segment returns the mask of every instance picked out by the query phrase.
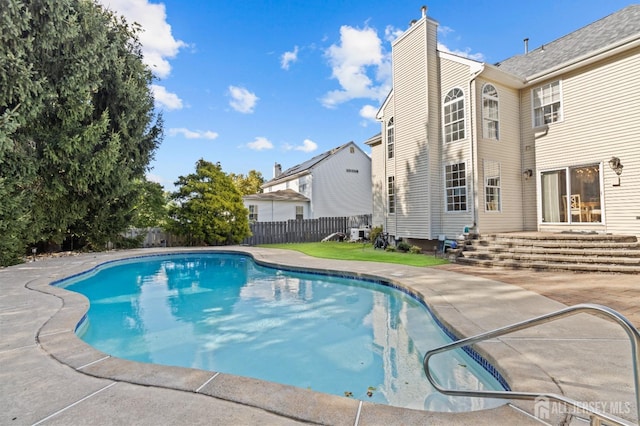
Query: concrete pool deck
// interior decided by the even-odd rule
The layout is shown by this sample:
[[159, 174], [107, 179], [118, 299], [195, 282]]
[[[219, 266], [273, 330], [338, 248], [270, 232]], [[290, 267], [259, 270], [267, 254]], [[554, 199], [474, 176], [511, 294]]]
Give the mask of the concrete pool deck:
[[[533, 402], [513, 401], [495, 409], [453, 414], [403, 409], [215, 372], [137, 363], [111, 357], [92, 348], [76, 337], [74, 330], [89, 305], [84, 297], [49, 284], [53, 281], [84, 271], [102, 263], [127, 257], [166, 253], [216, 250], [217, 249], [150, 249], [88, 254], [44, 259], [0, 270], [0, 401], [3, 408], [0, 418], [1, 425], [62, 424], [66, 425], [105, 424], [173, 424], [267, 425], [292, 424], [372, 425], [418, 424], [469, 425], [559, 424], [571, 417], [551, 403], [549, 417], [542, 422], [533, 416]], [[592, 406], [597, 406], [633, 422], [637, 422], [630, 347], [627, 335], [614, 323], [589, 314], [577, 315], [486, 342], [476, 346], [500, 371], [514, 390], [562, 394]], [[224, 247], [219, 250], [247, 252], [258, 261], [281, 266], [303, 267], [324, 271], [339, 271], [384, 279], [419, 293], [442, 322], [460, 335], [468, 336], [564, 308], [562, 303], [512, 284], [440, 268], [420, 268], [388, 264], [317, 259], [293, 251], [244, 247]], [[535, 273], [524, 271], [522, 280], [535, 281]], [[586, 283], [589, 274], [580, 274]], [[585, 424], [574, 419], [572, 424]]]

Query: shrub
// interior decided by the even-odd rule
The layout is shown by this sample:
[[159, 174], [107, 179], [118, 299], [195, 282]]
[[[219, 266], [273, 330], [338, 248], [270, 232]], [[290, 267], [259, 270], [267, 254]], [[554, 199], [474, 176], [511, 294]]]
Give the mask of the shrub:
[[422, 249], [419, 247], [414, 245], [410, 247], [409, 252], [413, 254], [420, 254], [422, 253]]
[[379, 234], [383, 232], [383, 227], [381, 226], [375, 226], [377, 227], [373, 227], [370, 231], [369, 238], [372, 244], [375, 244], [376, 239]]
[[405, 252], [405, 253], [409, 251], [411, 248], [411, 246], [407, 243], [403, 241], [399, 242], [396, 247], [398, 251]]

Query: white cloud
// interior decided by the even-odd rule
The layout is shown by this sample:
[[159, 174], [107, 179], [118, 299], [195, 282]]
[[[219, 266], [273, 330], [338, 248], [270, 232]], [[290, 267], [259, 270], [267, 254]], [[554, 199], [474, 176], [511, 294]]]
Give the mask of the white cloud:
[[198, 130], [194, 131], [186, 128], [172, 128], [168, 130], [169, 136], [181, 135], [187, 139], [205, 139], [214, 140], [219, 136], [218, 133], [211, 131], [202, 131]]
[[[370, 28], [359, 29], [344, 25], [340, 30], [340, 45], [332, 44], [325, 53], [332, 68], [332, 77], [338, 80], [342, 90], [335, 90], [328, 93], [320, 100], [326, 108], [332, 108], [341, 103], [357, 98], [364, 98], [382, 101], [390, 89], [390, 60], [389, 55], [384, 53], [381, 40], [375, 30]], [[375, 80], [370, 76], [372, 74]]]
[[483, 53], [471, 53], [471, 49], [467, 48], [464, 50], [452, 50], [442, 43], [438, 42], [437, 46], [438, 50], [473, 60], [481, 62], [485, 62], [485, 57]]
[[378, 107], [375, 107], [371, 105], [365, 105], [360, 109], [359, 114], [360, 116], [364, 118], [372, 121], [376, 121], [376, 115], [379, 109]]
[[149, 173], [147, 173], [146, 176], [147, 181], [154, 182], [159, 184], [163, 184], [163, 179], [161, 176]]
[[156, 104], [163, 106], [167, 108], [167, 110], [173, 110], [182, 109], [183, 105], [182, 101], [176, 94], [168, 92], [164, 86], [152, 84], [151, 87]]
[[385, 40], [386, 40], [391, 43], [395, 41], [398, 38], [404, 33], [404, 30], [388, 25], [385, 29]]
[[455, 31], [450, 27], [446, 26], [438, 26], [438, 30], [437, 28], [438, 34], [445, 36]]
[[267, 138], [263, 137], [256, 137], [254, 141], [247, 143], [247, 145], [250, 149], [258, 151], [266, 150], [274, 148], [273, 147], [273, 145]]
[[165, 78], [170, 74], [171, 68], [168, 59], [174, 58], [182, 47], [187, 46], [184, 42], [173, 38], [171, 26], [167, 23], [165, 5], [152, 3], [147, 0], [98, 0], [105, 8], [125, 17], [130, 24], [137, 23], [141, 25], [143, 31], [138, 34], [142, 46], [143, 60], [158, 78]]
[[297, 61], [297, 57], [299, 49], [297, 45], [296, 44], [293, 51], [288, 51], [281, 55], [281, 65], [282, 69], [288, 70], [290, 66], [290, 64]]
[[293, 145], [286, 143], [281, 147], [285, 151], [290, 151], [295, 150], [293, 151], [312, 152], [317, 150], [318, 146], [315, 142], [309, 139], [305, 139], [301, 145]]
[[315, 151], [318, 147], [317, 143], [309, 139], [305, 139], [302, 145], [294, 147], [294, 151], [295, 150], [306, 152], [311, 152]]
[[231, 96], [230, 106], [237, 111], [243, 113], [253, 113], [254, 109], [259, 98], [253, 93], [244, 88], [235, 86], [229, 86], [229, 96]]

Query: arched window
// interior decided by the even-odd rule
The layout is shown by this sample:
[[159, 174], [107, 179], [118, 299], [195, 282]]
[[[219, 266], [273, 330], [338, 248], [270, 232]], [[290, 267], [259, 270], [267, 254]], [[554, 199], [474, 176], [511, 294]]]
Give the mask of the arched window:
[[465, 138], [464, 111], [464, 94], [460, 88], [454, 88], [446, 94], [444, 101], [444, 132], [445, 142], [456, 141]]
[[388, 121], [387, 126], [387, 144], [388, 158], [390, 159], [394, 157], [394, 120], [392, 116]]
[[483, 129], [483, 138], [490, 139], [499, 140], [499, 118], [498, 97], [498, 93], [495, 87], [490, 84], [485, 84], [482, 91], [482, 107]]

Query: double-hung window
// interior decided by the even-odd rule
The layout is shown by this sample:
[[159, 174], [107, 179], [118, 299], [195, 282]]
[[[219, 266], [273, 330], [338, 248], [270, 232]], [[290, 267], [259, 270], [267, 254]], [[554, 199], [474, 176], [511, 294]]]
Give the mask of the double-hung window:
[[500, 163], [495, 161], [487, 161], [484, 161], [485, 195], [485, 211], [501, 211], [501, 190]]
[[459, 140], [465, 138], [464, 103], [464, 94], [460, 88], [454, 88], [448, 92], [444, 100], [444, 132], [445, 142], [450, 142]]
[[395, 182], [394, 176], [389, 176], [388, 179], [388, 212], [391, 213], [395, 213], [395, 192], [394, 188]]
[[248, 206], [249, 214], [249, 220], [250, 222], [254, 222], [258, 221], [258, 205], [250, 205]]
[[488, 139], [499, 140], [498, 98], [498, 93], [495, 87], [490, 84], [485, 84], [482, 91], [482, 108], [483, 130], [483, 137]]
[[534, 128], [548, 124], [557, 122], [562, 120], [562, 104], [561, 81], [556, 81], [540, 87], [532, 89], [532, 95], [534, 118]]
[[387, 146], [388, 158], [390, 159], [394, 157], [394, 121], [393, 117], [391, 117], [387, 124]]
[[304, 218], [304, 207], [302, 206], [295, 206], [295, 216], [296, 220], [303, 220]]
[[465, 163], [458, 163], [445, 166], [446, 212], [465, 211], [467, 210], [467, 199], [466, 176], [466, 170]]

